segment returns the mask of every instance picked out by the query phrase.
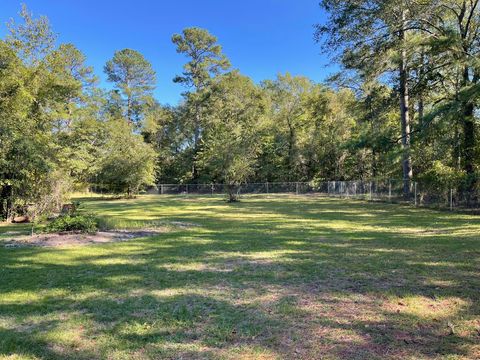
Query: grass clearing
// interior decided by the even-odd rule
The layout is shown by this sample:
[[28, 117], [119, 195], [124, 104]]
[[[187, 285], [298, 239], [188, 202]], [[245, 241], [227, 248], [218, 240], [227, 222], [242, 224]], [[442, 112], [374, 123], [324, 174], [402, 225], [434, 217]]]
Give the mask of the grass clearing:
[[156, 358], [271, 359], [376, 359], [480, 359], [480, 217], [394, 205], [316, 197], [280, 196], [251, 196], [230, 205], [218, 197], [143, 196], [133, 200], [110, 200], [82, 199], [85, 211], [101, 214], [112, 228], [142, 228], [173, 224], [169, 232], [125, 242], [51, 248], [5, 248], [1, 243], [15, 231], [27, 234], [31, 227], [24, 225], [0, 225], [0, 232], [0, 359], [146, 359]]

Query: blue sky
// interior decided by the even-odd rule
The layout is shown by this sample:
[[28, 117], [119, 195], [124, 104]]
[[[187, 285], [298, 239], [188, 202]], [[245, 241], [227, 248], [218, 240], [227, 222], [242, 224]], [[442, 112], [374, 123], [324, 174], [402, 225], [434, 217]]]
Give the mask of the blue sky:
[[[60, 42], [71, 42], [86, 54], [88, 61], [102, 81], [103, 86], [109, 86], [104, 81], [103, 66], [116, 49], [131, 48], [141, 52], [152, 64], [157, 73], [157, 88], [155, 94], [158, 100], [163, 103], [176, 104], [181, 97], [182, 85], [172, 83], [172, 77], [182, 72], [182, 65], [186, 60], [181, 54], [177, 54], [171, 40], [171, 36], [186, 27], [195, 26], [206, 28], [217, 37], [233, 66], [258, 82], [264, 79], [273, 78], [279, 73], [289, 72], [295, 75], [305, 75], [318, 82], [324, 80], [335, 68], [313, 40], [314, 24], [325, 21], [325, 16], [318, 4], [318, 0], [171, 0], [26, 0], [24, 2], [34, 14], [48, 16]], [[0, 0], [0, 37], [6, 34], [5, 23], [11, 18], [17, 16], [22, 0]]]

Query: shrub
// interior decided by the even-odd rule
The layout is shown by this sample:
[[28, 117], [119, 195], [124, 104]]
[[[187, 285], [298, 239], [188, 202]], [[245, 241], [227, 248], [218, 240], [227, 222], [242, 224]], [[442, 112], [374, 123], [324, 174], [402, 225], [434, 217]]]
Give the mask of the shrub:
[[463, 185], [466, 181], [466, 176], [465, 172], [443, 164], [439, 161], [434, 161], [432, 165], [422, 176], [418, 177], [418, 180], [421, 181], [424, 187], [425, 188], [433, 192], [443, 192], [447, 191], [452, 188], [457, 189]]
[[123, 120], [113, 120], [109, 125], [110, 138], [107, 142], [100, 158], [98, 176], [95, 177], [96, 183], [109, 192], [119, 194], [124, 193], [129, 197], [133, 197], [146, 186], [151, 186], [155, 184], [155, 174], [156, 152], [150, 144], [145, 143], [141, 135], [132, 133], [130, 126]]
[[54, 220], [48, 224], [45, 228], [46, 232], [63, 232], [72, 231], [86, 233], [92, 233], [98, 231], [98, 225], [97, 221], [95, 217], [91, 215], [72, 215], [68, 214], [59, 217]]

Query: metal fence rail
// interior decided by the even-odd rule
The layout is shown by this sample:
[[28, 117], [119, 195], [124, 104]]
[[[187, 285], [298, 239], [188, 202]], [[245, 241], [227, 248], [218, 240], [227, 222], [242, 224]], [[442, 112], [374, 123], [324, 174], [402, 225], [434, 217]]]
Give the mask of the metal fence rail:
[[[450, 209], [480, 209], [480, 193], [465, 191], [458, 188], [445, 189], [441, 188], [436, 188], [420, 182], [408, 181], [406, 188], [404, 180], [377, 180], [373, 181], [336, 181], [314, 182], [281, 182], [247, 183], [234, 187], [238, 195], [254, 194], [313, 194], [325, 196], [340, 197], [380, 201], [406, 203], [418, 206], [425, 206]], [[151, 187], [147, 192], [153, 194], [186, 194], [217, 195], [227, 193], [227, 184], [159, 184], [155, 187]], [[410, 189], [405, 194], [405, 188]]]

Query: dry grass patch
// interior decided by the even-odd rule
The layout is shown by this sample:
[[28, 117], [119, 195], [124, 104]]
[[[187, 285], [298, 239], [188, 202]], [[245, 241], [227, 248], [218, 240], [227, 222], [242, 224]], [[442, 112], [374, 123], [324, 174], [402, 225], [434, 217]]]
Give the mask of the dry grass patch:
[[12, 238], [7, 238], [4, 242], [4, 246], [8, 248], [29, 246], [52, 247], [64, 246], [81, 245], [97, 244], [126, 241], [153, 236], [169, 231], [169, 228], [158, 228], [154, 230], [137, 230], [129, 231], [125, 230], [105, 231], [99, 231], [93, 234], [77, 233], [63, 233], [37, 234], [29, 236], [19, 236]]

